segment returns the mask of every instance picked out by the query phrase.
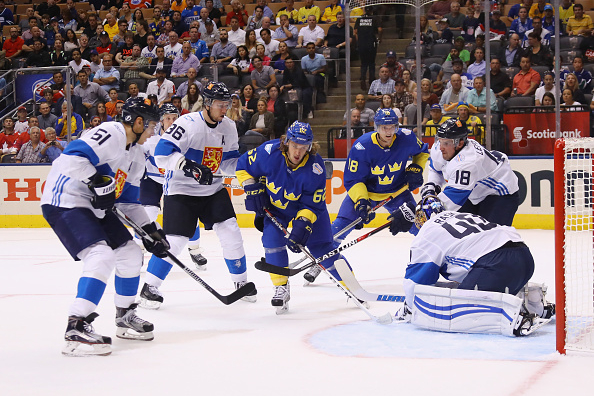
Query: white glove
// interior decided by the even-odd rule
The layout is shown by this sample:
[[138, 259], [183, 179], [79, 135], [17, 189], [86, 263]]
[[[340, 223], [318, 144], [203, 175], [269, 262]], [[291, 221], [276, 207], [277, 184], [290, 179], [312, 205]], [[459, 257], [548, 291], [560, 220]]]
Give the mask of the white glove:
[[407, 323], [411, 321], [412, 317], [412, 312], [406, 303], [399, 309], [395, 315], [395, 320], [398, 322], [405, 322]]

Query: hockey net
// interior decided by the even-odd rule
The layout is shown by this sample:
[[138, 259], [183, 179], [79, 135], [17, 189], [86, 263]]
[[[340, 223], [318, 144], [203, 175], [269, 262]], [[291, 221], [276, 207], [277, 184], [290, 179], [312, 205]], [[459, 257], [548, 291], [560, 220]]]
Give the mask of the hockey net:
[[580, 138], [578, 139], [558, 139], [555, 148], [555, 232], [556, 247], [556, 293], [557, 349], [561, 354], [568, 350], [594, 352], [594, 210], [593, 206], [594, 200], [593, 190], [594, 184], [594, 138]]

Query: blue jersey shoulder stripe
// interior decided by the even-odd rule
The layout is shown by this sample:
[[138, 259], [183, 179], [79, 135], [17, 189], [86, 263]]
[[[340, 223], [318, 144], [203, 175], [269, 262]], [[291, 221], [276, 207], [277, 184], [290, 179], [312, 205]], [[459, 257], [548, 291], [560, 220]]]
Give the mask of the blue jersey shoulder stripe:
[[431, 285], [435, 283], [439, 278], [439, 272], [440, 266], [433, 262], [425, 262], [423, 263], [419, 263], [409, 264], [406, 270], [405, 274], [405, 278], [413, 281], [418, 284], [426, 284]]
[[156, 146], [155, 151], [155, 156], [167, 156], [175, 152], [181, 152], [181, 149], [174, 143], [170, 141], [163, 139], [161, 139]]
[[448, 185], [442, 192], [454, 203], [461, 206], [465, 203], [472, 191], [473, 190], [462, 190], [454, 188]]
[[78, 139], [74, 141], [67, 145], [66, 149], [64, 150], [63, 154], [77, 156], [87, 158], [92, 165], [96, 167], [99, 162], [99, 159], [97, 155], [91, 147], [83, 140]]
[[223, 157], [222, 159], [223, 161], [232, 159], [241, 157], [237, 149], [232, 151], [225, 152], [223, 153]]
[[118, 198], [117, 201], [119, 203], [139, 203], [139, 196], [140, 188], [137, 186], [132, 185], [126, 182], [122, 193]]

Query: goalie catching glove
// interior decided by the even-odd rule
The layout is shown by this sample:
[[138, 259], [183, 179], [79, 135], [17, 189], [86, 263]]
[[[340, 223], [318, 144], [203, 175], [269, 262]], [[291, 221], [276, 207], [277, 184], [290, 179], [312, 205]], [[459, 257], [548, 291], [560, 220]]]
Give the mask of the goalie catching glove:
[[421, 197], [424, 198], [429, 195], [432, 195], [437, 196], [441, 191], [441, 187], [431, 182], [427, 182], [421, 189]]
[[302, 249], [298, 246], [305, 246], [312, 232], [311, 223], [310, 221], [301, 217], [292, 221], [293, 225], [292, 230], [288, 238], [287, 242], [287, 246], [292, 252], [296, 253], [300, 253]]
[[91, 181], [88, 186], [93, 195], [91, 202], [92, 206], [96, 209], [102, 209], [106, 210], [110, 209], [114, 206], [116, 198], [116, 183], [113, 177], [106, 175], [101, 175], [97, 173], [91, 179]]
[[166, 238], [164, 231], [160, 228], [158, 228], [155, 222], [153, 222], [142, 227], [142, 228], [148, 235], [151, 239], [147, 238], [143, 236], [142, 241], [147, 251], [155, 255], [160, 258], [168, 257], [166, 253], [169, 250], [170, 246]]
[[406, 168], [405, 173], [405, 179], [408, 184], [409, 191], [413, 191], [422, 186], [423, 184], [423, 168], [416, 164], [412, 163]]
[[191, 177], [195, 179], [199, 184], [204, 185], [211, 185], [213, 181], [213, 175], [210, 169], [206, 166], [185, 158], [182, 158], [177, 164], [177, 169], [182, 170], [186, 177]]
[[393, 213], [388, 217], [388, 220], [391, 220], [390, 227], [390, 231], [394, 236], [400, 232], [408, 232], [414, 223], [415, 219], [415, 206], [410, 202], [405, 202]]

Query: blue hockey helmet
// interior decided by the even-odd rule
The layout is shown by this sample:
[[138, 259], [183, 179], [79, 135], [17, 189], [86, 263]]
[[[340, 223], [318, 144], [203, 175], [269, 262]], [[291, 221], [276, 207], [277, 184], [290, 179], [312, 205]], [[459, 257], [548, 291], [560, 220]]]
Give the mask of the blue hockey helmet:
[[443, 204], [440, 200], [436, 195], [425, 195], [418, 204], [415, 211], [415, 225], [420, 229], [426, 221], [430, 219], [434, 215], [445, 211]]
[[162, 119], [164, 115], [169, 114], [173, 114], [179, 117], [180, 114], [178, 108], [173, 105], [174, 104], [168, 103], [164, 103], [159, 109], [160, 116]]
[[302, 122], [296, 121], [286, 130], [286, 136], [284, 142], [286, 145], [290, 141], [303, 145], [309, 145], [308, 152], [311, 148], [313, 141], [313, 131], [310, 124]]
[[443, 123], [438, 129], [436, 133], [436, 138], [454, 139], [456, 146], [461, 139], [466, 139], [468, 135], [468, 129], [465, 121], [460, 120], [456, 118], [450, 118]]
[[398, 117], [395, 112], [392, 108], [381, 108], [376, 111], [374, 118], [374, 122], [376, 126], [385, 125], [398, 125]]
[[160, 118], [159, 111], [150, 99], [144, 99], [139, 97], [127, 99], [122, 108], [122, 116], [123, 122], [132, 125], [138, 117], [142, 117], [147, 128], [149, 121], [159, 121]]

